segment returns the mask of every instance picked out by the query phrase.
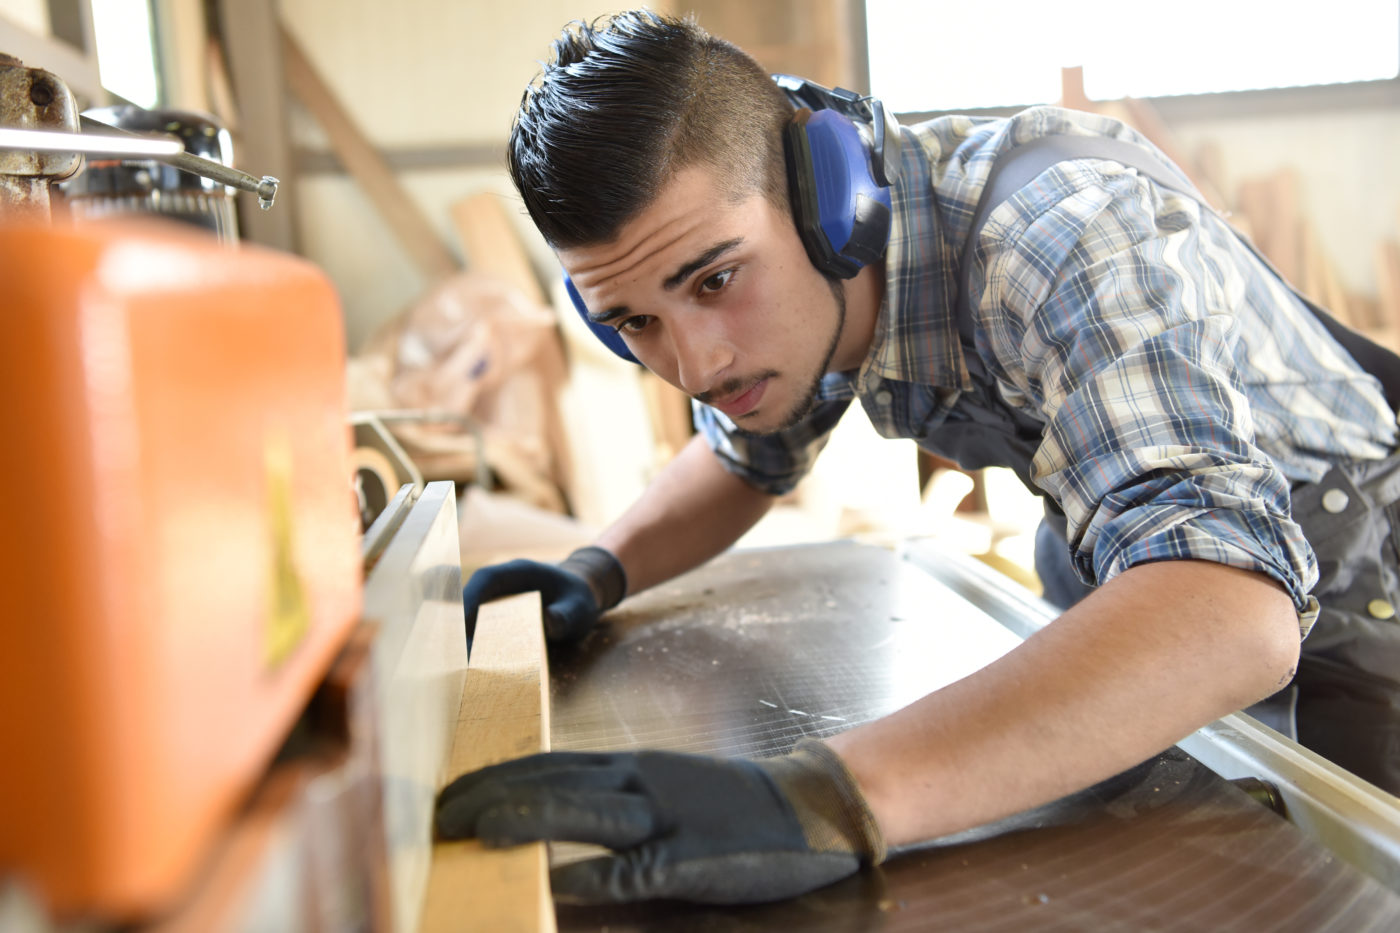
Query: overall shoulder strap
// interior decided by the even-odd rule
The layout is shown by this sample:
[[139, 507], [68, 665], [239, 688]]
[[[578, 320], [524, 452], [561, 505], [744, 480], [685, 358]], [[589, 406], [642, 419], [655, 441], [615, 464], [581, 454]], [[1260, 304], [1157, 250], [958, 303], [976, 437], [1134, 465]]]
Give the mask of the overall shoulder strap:
[[[1062, 161], [1081, 158], [1102, 158], [1133, 168], [1165, 188], [1191, 197], [1210, 210], [1209, 204], [1179, 169], [1147, 148], [1130, 141], [1117, 138], [1060, 134], [1041, 137], [1001, 153], [995, 160], [973, 214], [973, 220], [960, 257], [958, 299], [954, 310], [963, 344], [974, 347], [970, 293], [971, 260], [980, 231], [994, 209], [1050, 167]], [[1313, 313], [1330, 335], [1350, 353], [1363, 370], [1374, 376], [1381, 384], [1391, 410], [1400, 409], [1400, 356], [1341, 323], [1289, 283], [1245, 236], [1230, 228], [1251, 253]]]

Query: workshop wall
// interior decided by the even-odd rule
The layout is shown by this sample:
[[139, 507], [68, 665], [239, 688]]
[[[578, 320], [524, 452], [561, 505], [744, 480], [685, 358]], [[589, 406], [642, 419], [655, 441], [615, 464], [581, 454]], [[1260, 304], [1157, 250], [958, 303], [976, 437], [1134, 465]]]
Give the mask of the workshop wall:
[[[503, 149], [510, 121], [526, 83], [537, 73], [551, 38], [570, 19], [595, 17], [615, 8], [576, 0], [534, 0], [527, 4], [504, 4], [487, 0], [405, 0], [391, 9], [376, 0], [282, 0], [282, 18], [363, 131], [380, 148], [391, 153], [461, 148], [475, 163], [460, 167], [400, 171], [400, 181], [449, 246], [460, 255], [447, 207], [467, 194], [486, 188], [515, 198], [501, 159], [481, 160], [481, 147]], [[353, 180], [340, 172], [314, 172], [301, 175], [298, 221], [304, 254], [324, 267], [337, 283], [346, 307], [348, 340], [353, 350], [379, 325], [417, 298], [428, 285]], [[296, 146], [318, 152], [329, 148], [309, 114], [293, 106], [291, 132]], [[547, 252], [523, 214], [516, 214], [517, 228], [544, 264]]]
[[1284, 116], [1255, 116], [1171, 121], [1171, 130], [1188, 153], [1210, 143], [1221, 153], [1224, 189], [1233, 194], [1241, 182], [1293, 167], [1299, 174], [1299, 214], [1311, 221], [1346, 290], [1376, 298], [1375, 246], [1380, 240], [1400, 238], [1400, 163], [1390, 156], [1400, 145], [1400, 111], [1377, 108], [1291, 114]]
[[[388, 153], [464, 151], [466, 165], [402, 170], [399, 179], [452, 250], [461, 253], [450, 223], [449, 204], [484, 187], [515, 199], [498, 154], [524, 85], [534, 76], [552, 38], [567, 20], [598, 16], [618, 7], [577, 0], [540, 0], [526, 4], [502, 4], [480, 0], [405, 0], [390, 13], [375, 0], [282, 0], [282, 17], [370, 139]], [[1375, 298], [1375, 244], [1400, 235], [1400, 166], [1379, 156], [1400, 141], [1400, 114], [1391, 109], [1351, 110], [1237, 118], [1173, 119], [1171, 129], [1189, 153], [1210, 142], [1218, 147], [1227, 186], [1290, 166], [1298, 172], [1300, 210], [1311, 221], [1346, 290]], [[324, 169], [299, 176], [298, 221], [304, 253], [327, 269], [344, 296], [349, 344], [356, 349], [375, 328], [419, 296], [427, 284], [349, 175]], [[742, 28], [748, 4], [708, 0], [701, 18], [719, 31]], [[299, 148], [322, 152], [329, 149], [310, 116], [293, 104], [293, 139]], [[521, 211], [511, 213], [541, 272], [550, 272], [549, 254]], [[695, 6], [676, 2], [651, 4], [664, 10]], [[833, 49], [832, 61], [851, 53]]]

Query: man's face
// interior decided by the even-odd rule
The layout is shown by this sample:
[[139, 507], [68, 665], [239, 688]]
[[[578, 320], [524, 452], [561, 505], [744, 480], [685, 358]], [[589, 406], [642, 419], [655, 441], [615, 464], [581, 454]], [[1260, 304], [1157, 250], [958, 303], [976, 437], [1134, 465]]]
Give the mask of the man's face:
[[558, 255], [594, 319], [617, 328], [635, 357], [654, 373], [691, 396], [722, 411], [747, 433], [768, 433], [790, 425], [810, 410], [818, 381], [826, 372], [856, 366], [860, 359], [842, 360], [841, 340], [845, 315], [841, 291], [812, 267], [792, 221], [757, 192], [736, 203], [716, 182], [713, 169], [693, 167], [679, 171], [647, 208], [625, 226], [613, 242], [561, 250]]

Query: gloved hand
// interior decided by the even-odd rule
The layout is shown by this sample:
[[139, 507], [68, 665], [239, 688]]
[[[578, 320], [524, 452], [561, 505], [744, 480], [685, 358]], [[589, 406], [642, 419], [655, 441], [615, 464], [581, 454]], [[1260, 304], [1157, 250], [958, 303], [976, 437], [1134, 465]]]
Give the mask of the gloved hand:
[[543, 606], [545, 634], [550, 641], [575, 641], [586, 635], [600, 615], [615, 606], [626, 594], [627, 583], [624, 569], [614, 555], [602, 548], [591, 546], [576, 550], [558, 565], [520, 559], [481, 568], [472, 574], [462, 593], [469, 642], [474, 631], [479, 605], [500, 597], [533, 591], [540, 591]]
[[887, 852], [879, 828], [853, 777], [835, 752], [820, 741], [804, 739], [791, 754], [765, 760], [725, 759], [658, 751], [627, 753], [545, 753], [496, 765], [457, 778], [439, 795], [436, 817], [438, 836], [445, 838], [477, 837], [491, 847], [541, 840], [599, 843], [617, 853], [562, 866], [551, 872], [557, 898], [577, 903], [616, 903], [658, 898], [733, 904], [774, 900], [795, 896], [855, 873], [862, 863], [879, 864]]

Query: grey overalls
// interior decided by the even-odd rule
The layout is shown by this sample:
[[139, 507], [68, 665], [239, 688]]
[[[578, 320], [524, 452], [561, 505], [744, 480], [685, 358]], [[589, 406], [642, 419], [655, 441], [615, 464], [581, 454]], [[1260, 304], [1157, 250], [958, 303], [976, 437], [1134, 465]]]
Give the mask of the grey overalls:
[[[1400, 574], [1400, 452], [1384, 460], [1337, 464], [1320, 482], [1296, 484], [1292, 491], [1292, 514], [1316, 554], [1320, 578], [1312, 592], [1322, 606], [1318, 619], [1304, 643], [1297, 675], [1285, 689], [1249, 710], [1264, 722], [1393, 794], [1400, 794]], [[1057, 135], [1003, 153], [989, 175], [962, 257], [963, 280], [955, 308], [964, 356], [974, 389], [961, 395], [944, 423], [929, 436], [917, 439], [921, 447], [971, 470], [992, 466], [1010, 467], [1031, 491], [1042, 494], [1030, 481], [1030, 464], [1042, 438], [1044, 423], [1006, 404], [975, 349], [966, 279], [977, 234], [991, 209], [1054, 163], [1068, 158], [1103, 157], [1134, 167], [1158, 183], [1200, 199], [1188, 181], [1148, 151], [1123, 140]], [[1071, 566], [1064, 514], [1047, 498], [1046, 517], [1037, 534], [1036, 565], [1047, 600], [1065, 609], [1090, 591]], [[1363, 369], [1380, 379], [1392, 408], [1400, 407], [1400, 357], [1345, 328], [1303, 296], [1299, 296]]]

